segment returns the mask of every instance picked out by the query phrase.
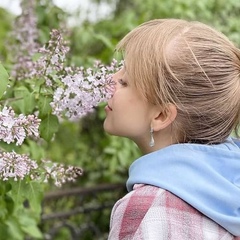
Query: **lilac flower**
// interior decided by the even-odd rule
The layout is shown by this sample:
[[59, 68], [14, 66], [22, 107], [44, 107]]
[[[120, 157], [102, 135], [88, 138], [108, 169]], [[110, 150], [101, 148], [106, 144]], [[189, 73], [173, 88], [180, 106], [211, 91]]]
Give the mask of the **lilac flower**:
[[22, 80], [29, 77], [31, 73], [31, 69], [33, 68], [34, 63], [32, 60], [33, 55], [36, 53], [39, 47], [37, 43], [38, 34], [37, 25], [37, 20], [35, 11], [35, 7], [36, 1], [34, 0], [21, 0], [22, 13], [17, 19], [15, 23], [14, 30], [12, 37], [16, 39], [20, 44], [16, 44], [12, 47], [11, 51], [15, 52], [14, 60], [15, 64], [11, 74], [14, 78], [18, 80]]
[[15, 116], [15, 113], [12, 108], [10, 108], [4, 107], [2, 111], [1, 113], [0, 111], [0, 140], [2, 140], [8, 144], [16, 141], [16, 145], [21, 145], [26, 137], [33, 136], [37, 137], [39, 136], [38, 127], [39, 129], [40, 119], [33, 115], [24, 116], [23, 114], [18, 115], [20, 116]]
[[[29, 81], [23, 82], [17, 82], [18, 85], [24, 84], [33, 90], [33, 95], [36, 92], [34, 80], [44, 79], [44, 83], [40, 87], [38, 94], [46, 94], [52, 98], [51, 104], [53, 113], [60, 118], [66, 118], [73, 121], [80, 119], [88, 113], [93, 111], [95, 107], [112, 96], [115, 87], [112, 81], [112, 74], [119, 69], [121, 65], [115, 60], [108, 66], [103, 65], [100, 61], [96, 61], [92, 68], [66, 66], [66, 55], [69, 51], [69, 47], [63, 37], [61, 31], [55, 29], [51, 31], [49, 42], [44, 46], [40, 48], [37, 43], [38, 35], [36, 14], [35, 13], [35, 0], [22, 0], [22, 15], [16, 20], [14, 36], [18, 43], [14, 49], [15, 53], [14, 65], [12, 71], [12, 77], [16, 80], [22, 80], [26, 79]], [[11, 178], [19, 180], [29, 175], [31, 179], [47, 181], [51, 179], [54, 181], [55, 185], [59, 186], [68, 181], [74, 181], [78, 176], [82, 175], [82, 169], [77, 167], [63, 165], [44, 160], [38, 165], [35, 161], [31, 160], [27, 155], [21, 155], [14, 152], [0, 152], [0, 179], [5, 181]], [[17, 146], [23, 143], [26, 137], [38, 137], [40, 120], [34, 115], [25, 116], [21, 114], [17, 117], [11, 107], [4, 107], [0, 113], [0, 139], [8, 144], [15, 142]]]
[[49, 180], [53, 180], [55, 185], [55, 186], [60, 187], [65, 183], [68, 182], [73, 182], [75, 181], [77, 177], [81, 176], [83, 174], [83, 170], [81, 168], [72, 166], [65, 166], [64, 164], [54, 163], [48, 160], [42, 160], [42, 168], [44, 169], [43, 173], [44, 177], [44, 182], [48, 182]]
[[55, 185], [58, 187], [62, 186], [63, 183], [75, 181], [77, 177], [81, 176], [83, 172], [81, 168], [72, 166], [67, 166], [58, 163], [54, 163], [50, 161], [42, 160], [41, 164], [38, 165], [36, 161], [32, 160], [25, 154], [18, 154], [14, 152], [0, 152], [0, 180], [6, 181], [12, 178], [16, 181], [18, 180], [22, 180], [26, 177], [30, 177], [33, 180], [41, 180], [46, 183], [50, 180], [53, 180]]
[[52, 86], [57, 75], [61, 74], [63, 72], [67, 72], [67, 71], [64, 67], [64, 63], [66, 59], [66, 55], [69, 51], [69, 47], [67, 46], [67, 42], [64, 40], [62, 35], [60, 31], [55, 29], [53, 29], [50, 34], [51, 37], [48, 43], [43, 47], [38, 50], [39, 53], [41, 53], [41, 56], [34, 64], [35, 71], [32, 72], [32, 77], [43, 78], [46, 82], [48, 86]]
[[[96, 61], [93, 68], [76, 67], [66, 66], [66, 55], [69, 51], [68, 43], [64, 39], [60, 30], [53, 29], [50, 34], [50, 39], [46, 45], [36, 50], [34, 43], [36, 39], [36, 32], [34, 29], [36, 22], [32, 16], [34, 11], [32, 0], [28, 2], [30, 7], [29, 10], [28, 15], [24, 14], [19, 20], [25, 30], [27, 25], [32, 35], [24, 34], [26, 32], [18, 30], [21, 32], [19, 40], [25, 48], [20, 50], [20, 57], [28, 56], [29, 59], [24, 59], [25, 66], [18, 58], [14, 68], [21, 75], [15, 75], [16, 79], [21, 79], [25, 78], [34, 80], [39, 79], [45, 80], [45, 84], [41, 86], [42, 93], [52, 93], [52, 100], [51, 105], [53, 114], [54, 114], [60, 118], [66, 118], [71, 121], [75, 121], [78, 120], [87, 114], [93, 111], [96, 106], [110, 98], [114, 89], [111, 76], [120, 66], [115, 58], [109, 66], [103, 65], [100, 61]], [[21, 143], [24, 138], [24, 131], [19, 129], [18, 134], [15, 138], [19, 144]], [[32, 43], [28, 54], [26, 54], [27, 48], [23, 42], [28, 42], [28, 41]], [[41, 57], [34, 61], [32, 57], [37, 50]], [[7, 142], [12, 142], [13, 137], [11, 135], [7, 140]], [[24, 4], [28, 4], [27, 0], [23, 0]], [[26, 17], [26, 27], [23, 21]], [[30, 37], [30, 39], [24, 39], [24, 37]], [[18, 62], [21, 66], [19, 69]]]
[[118, 62], [114, 59], [110, 66], [103, 66], [100, 62], [96, 62], [93, 69], [91, 68], [84, 69], [83, 67], [77, 69], [75, 74], [62, 77], [61, 81], [63, 86], [58, 87], [54, 93], [53, 98], [51, 105], [54, 114], [61, 118], [66, 118], [71, 121], [75, 121], [78, 120], [87, 114], [93, 111], [94, 107], [98, 106], [100, 103], [105, 101], [110, 98], [114, 89], [112, 79], [112, 73], [120, 68], [119, 67]]
[[38, 166], [36, 162], [32, 160], [26, 155], [21, 155], [14, 152], [0, 152], [0, 177], [3, 181], [7, 181], [9, 178], [13, 178], [16, 182], [19, 178], [21, 180], [26, 176], [28, 176], [31, 171], [37, 169]]

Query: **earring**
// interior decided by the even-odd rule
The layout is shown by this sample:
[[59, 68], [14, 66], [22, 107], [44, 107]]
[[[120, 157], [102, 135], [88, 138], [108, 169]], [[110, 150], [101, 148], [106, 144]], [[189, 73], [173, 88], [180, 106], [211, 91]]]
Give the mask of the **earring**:
[[150, 133], [150, 139], [149, 146], [152, 147], [156, 144], [155, 143], [153, 136], [153, 133], [154, 131], [152, 127], [151, 126]]

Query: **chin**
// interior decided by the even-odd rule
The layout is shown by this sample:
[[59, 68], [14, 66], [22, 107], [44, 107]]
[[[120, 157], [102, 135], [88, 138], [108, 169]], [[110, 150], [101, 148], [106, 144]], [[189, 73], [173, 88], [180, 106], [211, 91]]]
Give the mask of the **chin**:
[[108, 124], [107, 125], [105, 121], [103, 127], [105, 132], [111, 135], [118, 136], [122, 136], [118, 133], [119, 132], [115, 130], [117, 129], [114, 129], [110, 126]]
[[105, 119], [103, 126], [105, 132], [111, 135], [122, 137], [126, 137], [129, 138], [129, 133], [130, 132], [126, 131], [126, 127], [122, 126], [119, 126], [117, 127], [113, 124]]
[[109, 127], [109, 123], [108, 125], [105, 118], [105, 120], [103, 126], [104, 131], [111, 135], [114, 135], [112, 130], [110, 126]]
[[116, 132], [111, 129], [104, 126], [105, 127], [103, 127], [105, 132], [111, 135], [118, 136], [118, 134], [116, 134]]

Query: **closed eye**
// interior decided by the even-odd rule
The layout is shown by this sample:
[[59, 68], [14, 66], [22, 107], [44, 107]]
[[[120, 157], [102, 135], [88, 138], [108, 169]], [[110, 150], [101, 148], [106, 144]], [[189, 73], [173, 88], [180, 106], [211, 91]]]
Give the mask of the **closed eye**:
[[123, 79], [119, 79], [118, 81], [120, 85], [125, 86], [129, 85], [127, 83], [127, 81], [126, 83]]

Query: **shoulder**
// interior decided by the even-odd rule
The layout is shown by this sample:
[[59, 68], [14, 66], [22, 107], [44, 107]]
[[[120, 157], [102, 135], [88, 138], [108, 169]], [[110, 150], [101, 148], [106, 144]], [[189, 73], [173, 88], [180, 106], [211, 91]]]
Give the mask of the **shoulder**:
[[113, 215], [116, 211], [119, 215], [119, 212], [123, 213], [121, 215], [128, 213], [133, 213], [131, 214], [137, 215], [143, 217], [147, 214], [149, 210], [153, 209], [156, 211], [159, 207], [161, 210], [161, 212], [171, 211], [182, 212], [188, 212], [192, 214], [199, 214], [199, 212], [181, 199], [176, 196], [170, 192], [167, 191], [161, 188], [149, 185], [140, 184], [136, 184], [133, 190], [127, 194], [121, 199], [116, 203], [113, 209]]
[[217, 240], [222, 239], [229, 240], [233, 237], [218, 225], [209, 219], [194, 208], [173, 194], [163, 189], [154, 186], [138, 184], [139, 185], [135, 185], [134, 190], [126, 195], [116, 203], [112, 211], [110, 235], [109, 239], [119, 240], [132, 239], [149, 239], [153, 240], [158, 239], [180, 239], [178, 240], [187, 239], [205, 239]]
[[153, 205], [156, 198], [160, 199], [161, 197], [160, 196], [166, 192], [166, 191], [160, 188], [148, 185], [138, 184], [137, 183], [134, 187], [133, 191], [132, 191], [127, 194], [121, 199], [116, 203], [112, 211], [112, 214], [117, 214], [118, 216], [129, 215], [134, 216], [140, 219], [144, 216], [151, 206]]
[[122, 239], [134, 239], [133, 236], [139, 227], [144, 217], [151, 207], [156, 197], [159, 196], [166, 191], [162, 189], [157, 187], [149, 186], [151, 185], [136, 184], [133, 190], [127, 194], [114, 205], [111, 216], [110, 229], [110, 235], [109, 239], [115, 239], [113, 240]]

